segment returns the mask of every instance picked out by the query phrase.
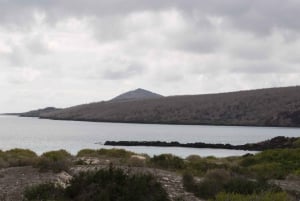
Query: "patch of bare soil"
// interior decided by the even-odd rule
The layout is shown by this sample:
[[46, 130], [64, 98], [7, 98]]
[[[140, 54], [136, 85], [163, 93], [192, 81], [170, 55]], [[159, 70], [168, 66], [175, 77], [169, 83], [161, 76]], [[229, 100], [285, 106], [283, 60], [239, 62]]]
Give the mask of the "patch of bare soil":
[[23, 192], [26, 187], [31, 185], [38, 184], [51, 181], [56, 181], [57, 179], [57, 175], [50, 172], [46, 173], [40, 173], [37, 169], [27, 166], [25, 167], [14, 167], [2, 169], [0, 169], [0, 201], [21, 201], [23, 198], [22, 194]]

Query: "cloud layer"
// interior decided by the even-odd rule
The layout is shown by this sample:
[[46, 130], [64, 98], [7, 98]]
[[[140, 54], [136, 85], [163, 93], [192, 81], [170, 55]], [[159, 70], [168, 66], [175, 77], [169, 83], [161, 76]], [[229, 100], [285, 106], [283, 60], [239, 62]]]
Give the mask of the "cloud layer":
[[16, 0], [5, 1], [0, 0], [0, 88], [3, 95], [0, 104], [0, 112], [14, 112], [47, 106], [65, 107], [77, 104], [108, 99], [122, 92], [132, 89], [142, 87], [165, 95], [209, 93], [245, 89], [294, 85], [299, 84], [300, 70], [298, 66], [300, 46], [299, 34], [300, 24], [300, 2], [296, 0], [265, 0], [243, 1], [238, 0], [218, 1], [191, 0], [187, 1], [175, 0], [158, 1], [138, 0], [127, 1], [123, 0], [98, 1], [94, 0], [30, 0], [26, 1]]

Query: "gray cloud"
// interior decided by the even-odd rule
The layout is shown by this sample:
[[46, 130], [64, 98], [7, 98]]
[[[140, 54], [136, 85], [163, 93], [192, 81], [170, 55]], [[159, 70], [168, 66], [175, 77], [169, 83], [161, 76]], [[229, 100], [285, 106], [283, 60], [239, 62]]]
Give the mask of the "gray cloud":
[[169, 0], [163, 1], [155, 0], [151, 1], [145, 0], [131, 0], [133, 1], [119, 0], [104, 1], [88, 0], [83, 2], [82, 0], [46, 0], [42, 1], [34, 0], [26, 1], [13, 0], [7, 1], [0, 7], [1, 16], [1, 20], [10, 23], [16, 23], [19, 25], [25, 25], [29, 22], [33, 22], [36, 13], [45, 13], [48, 21], [58, 21], [65, 17], [73, 17], [96, 16], [102, 17], [107, 16], [113, 16], [118, 15], [123, 16], [133, 12], [138, 12], [147, 10], [156, 11], [174, 8], [188, 15], [192, 18], [199, 14], [209, 16], [218, 16], [223, 17], [228, 20], [235, 27], [242, 30], [251, 31], [255, 33], [269, 33], [276, 28], [288, 29], [297, 31], [300, 27], [299, 17], [300, 9], [300, 1], [288, 0], [283, 2], [280, 0], [264, 0], [244, 1], [236, 0], [222, 1], [214, 0], [210, 1], [198, 0], [183, 1], [179, 0]]
[[[51, 105], [62, 107], [85, 102], [108, 99], [120, 92], [139, 87], [147, 88], [166, 95], [205, 93], [266, 87], [294, 85], [299, 82], [300, 75], [299, 66], [300, 36], [299, 32], [300, 2], [296, 0], [262, 0], [244, 1], [238, 0], [218, 1], [190, 0], [186, 1], [178, 0], [153, 1], [143, 0], [113, 0], [107, 1], [83, 0], [12, 0], [8, 1], [0, 0], [0, 89], [7, 100], [21, 100], [26, 96], [25, 106], [15, 101], [23, 109], [43, 105], [48, 106], [47, 100], [52, 100]], [[9, 105], [9, 101], [1, 101], [0, 111], [18, 107]], [[37, 101], [37, 97], [45, 97], [41, 102]]]
[[123, 16], [133, 12], [165, 10], [175, 8], [191, 18], [192, 21], [197, 16], [220, 16], [227, 20], [236, 28], [246, 31], [250, 31], [256, 33], [268, 33], [277, 28], [295, 30], [299, 30], [300, 26], [299, 18], [300, 8], [300, 1], [288, 0], [284, 2], [280, 0], [264, 0], [244, 1], [236, 0], [222, 1], [214, 0], [210, 1], [198, 0], [180, 1], [182, 0], [169, 0], [163, 1], [155, 0], [151, 1], [145, 0], [134, 0], [130, 1], [122, 0], [114, 0], [106, 1], [88, 0], [83, 2], [82, 0], [46, 0], [42, 1], [34, 0], [26, 1], [12, 0], [4, 2], [0, 9], [1, 15], [1, 21], [11, 24], [15, 23], [19, 25], [25, 25], [29, 22], [33, 22], [37, 13], [45, 13], [48, 21], [58, 21], [66, 17], [75, 17], [96, 16], [101, 17], [118, 15]]
[[134, 76], [136, 76], [142, 73], [145, 69], [144, 67], [137, 64], [132, 64], [128, 66], [126, 66], [124, 67], [120, 69], [121, 68], [108, 67], [110, 68], [105, 69], [102, 75], [102, 78], [112, 80], [126, 79], [130, 78]]

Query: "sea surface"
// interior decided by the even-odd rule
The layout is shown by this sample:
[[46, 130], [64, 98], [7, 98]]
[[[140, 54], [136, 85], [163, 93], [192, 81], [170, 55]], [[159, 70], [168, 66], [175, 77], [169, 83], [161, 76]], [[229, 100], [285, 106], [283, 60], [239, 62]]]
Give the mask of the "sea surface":
[[[39, 154], [51, 150], [65, 149], [74, 155], [80, 150], [86, 148], [96, 149], [103, 148], [112, 148], [112, 146], [104, 146], [103, 143], [108, 140], [113, 141], [131, 140], [136, 141], [177, 141], [183, 143], [194, 142], [217, 143], [227, 143], [235, 145], [263, 141], [277, 136], [300, 137], [300, 128], [294, 128], [256, 127], [220, 126], [180, 125], [139, 124], [117, 123], [104, 123], [71, 121], [62, 121], [12, 116], [0, 116], [0, 150], [6, 150], [16, 148], [27, 148], [32, 150]], [[222, 157], [242, 155], [255, 152], [248, 151], [216, 149], [183, 148], [169, 147], [114, 147], [133, 151], [139, 153], [145, 153], [151, 156], [166, 153], [171, 153], [183, 157], [191, 155], [210, 156]]]

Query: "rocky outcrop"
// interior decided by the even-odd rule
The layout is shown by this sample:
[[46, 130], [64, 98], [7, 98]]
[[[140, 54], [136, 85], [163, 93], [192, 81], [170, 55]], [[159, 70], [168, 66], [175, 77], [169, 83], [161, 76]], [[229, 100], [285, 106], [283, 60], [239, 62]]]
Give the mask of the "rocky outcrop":
[[199, 148], [230, 149], [239, 150], [243, 150], [260, 151], [270, 149], [287, 148], [291, 148], [294, 146], [294, 142], [300, 138], [296, 138], [292, 137], [292, 138], [287, 137], [279, 136], [272, 139], [257, 143], [250, 143], [242, 145], [220, 144], [215, 144], [199, 142], [193, 143], [187, 143], [183, 144], [175, 141], [175, 142], [150, 141], [107, 141], [103, 144], [105, 145], [116, 146], [147, 146], [168, 147], [180, 147]]

